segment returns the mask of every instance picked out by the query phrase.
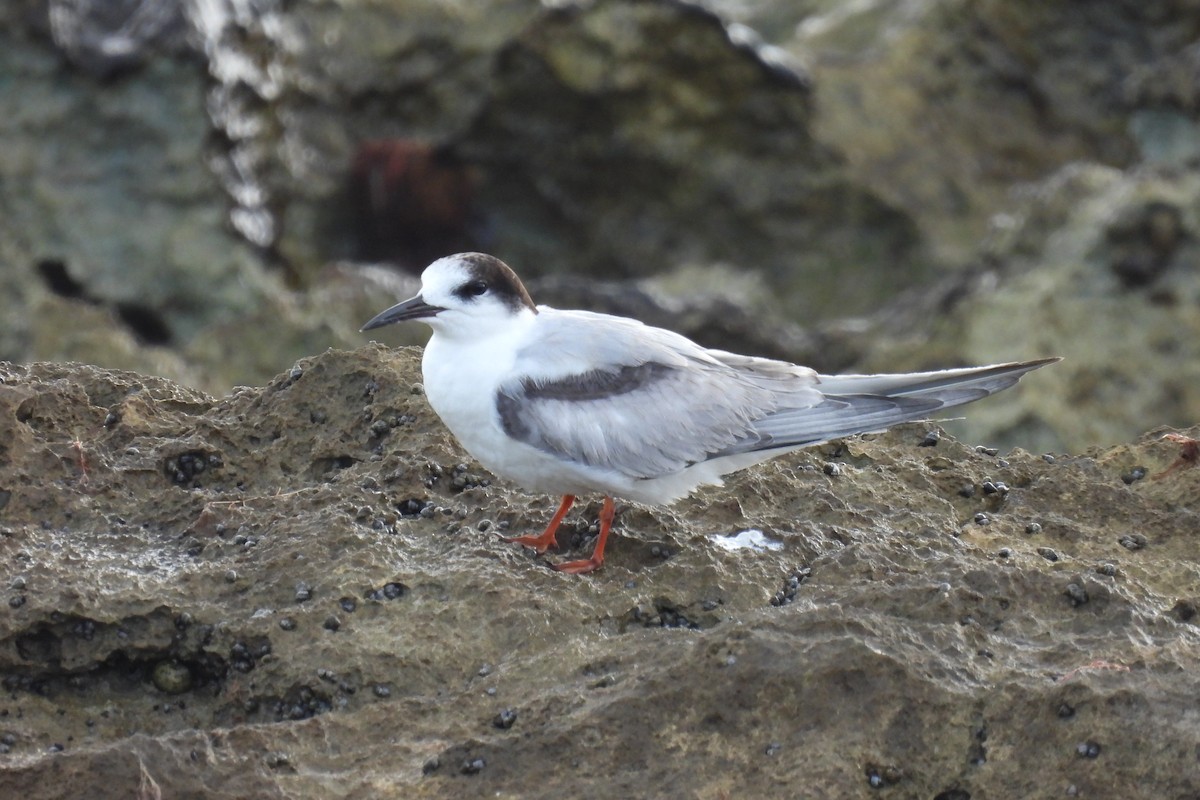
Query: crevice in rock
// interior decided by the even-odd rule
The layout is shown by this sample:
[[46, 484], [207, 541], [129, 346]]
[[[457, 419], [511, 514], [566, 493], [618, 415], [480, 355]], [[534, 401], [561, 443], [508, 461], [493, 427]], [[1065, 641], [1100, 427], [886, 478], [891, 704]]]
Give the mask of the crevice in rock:
[[59, 259], [47, 258], [35, 262], [35, 269], [48, 289], [61, 297], [80, 300], [94, 306], [110, 307], [116, 316], [141, 344], [165, 346], [171, 344], [173, 339], [171, 330], [164, 317], [156, 310], [144, 304], [129, 302], [112, 302], [92, 295], [87, 289], [86, 285], [71, 275], [65, 262]]

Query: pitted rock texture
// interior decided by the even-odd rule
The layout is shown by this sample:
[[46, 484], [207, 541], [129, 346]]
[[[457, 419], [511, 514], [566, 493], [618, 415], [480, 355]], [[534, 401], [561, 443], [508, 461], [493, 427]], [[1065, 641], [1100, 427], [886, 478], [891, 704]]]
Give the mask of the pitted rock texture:
[[80, 365], [3, 365], [0, 378], [0, 795], [18, 797], [557, 797], [911, 796], [938, 797], [1184, 796], [1200, 791], [1191, 703], [1199, 689], [1195, 535], [1200, 486], [1186, 443], [1152, 433], [1130, 444], [1077, 456], [980, 450], [918, 424], [801, 451], [736, 475], [667, 509], [622, 505], [604, 569], [585, 578], [554, 573], [543, 563], [589, 549], [600, 497], [584, 498], [559, 535], [563, 551], [542, 558], [500, 541], [498, 535], [541, 530], [558, 499], [526, 496], [469, 461], [441, 426], [421, 395], [417, 351], [370, 347], [306, 359], [268, 384], [216, 399], [156, 378]]

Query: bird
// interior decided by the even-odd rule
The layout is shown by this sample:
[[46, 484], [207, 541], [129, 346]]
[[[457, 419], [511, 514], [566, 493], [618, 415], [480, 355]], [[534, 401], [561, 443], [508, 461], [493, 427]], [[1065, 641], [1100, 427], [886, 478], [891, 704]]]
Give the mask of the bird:
[[667, 505], [706, 485], [721, 485], [723, 476], [797, 449], [850, 435], [874, 432], [982, 398], [1014, 385], [1022, 375], [1059, 360], [1052, 358], [928, 372], [866, 375], [825, 375], [793, 363], [705, 348], [682, 335], [626, 317], [536, 305], [518, 275], [500, 259], [483, 253], [461, 253], [436, 259], [421, 273], [420, 293], [379, 313], [362, 326], [362, 332], [405, 321], [420, 321], [433, 329], [421, 361], [426, 400], [463, 447], [485, 468], [530, 492], [562, 496], [559, 508], [542, 534], [503, 539], [545, 553], [555, 542], [557, 530], [578, 495], [595, 492], [604, 496], [596, 542], [591, 557], [552, 565], [561, 572], [585, 575], [601, 567], [615, 512], [615, 498], [650, 505]]

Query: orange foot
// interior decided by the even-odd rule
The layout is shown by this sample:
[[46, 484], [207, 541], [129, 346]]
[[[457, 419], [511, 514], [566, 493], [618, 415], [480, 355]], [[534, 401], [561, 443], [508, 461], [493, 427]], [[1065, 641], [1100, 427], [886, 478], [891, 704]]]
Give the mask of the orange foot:
[[564, 495], [558, 510], [543, 533], [537, 536], [527, 536], [506, 538], [502, 537], [503, 542], [514, 543], [530, 547], [539, 553], [545, 553], [555, 542], [557, 530], [575, 500], [575, 495]]
[[566, 562], [552, 566], [555, 570], [572, 574], [587, 574], [599, 568], [603, 563], [604, 550], [615, 512], [615, 506], [611, 497], [605, 496], [600, 518], [600, 529], [596, 545], [591, 557], [587, 559]]

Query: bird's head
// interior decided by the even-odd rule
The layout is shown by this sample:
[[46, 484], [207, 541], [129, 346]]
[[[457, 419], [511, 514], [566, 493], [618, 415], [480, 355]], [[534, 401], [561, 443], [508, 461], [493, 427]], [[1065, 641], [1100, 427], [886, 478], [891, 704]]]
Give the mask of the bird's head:
[[478, 337], [485, 336], [518, 320], [537, 314], [536, 306], [518, 276], [503, 262], [492, 256], [479, 253], [462, 253], [438, 259], [428, 266], [421, 276], [421, 292], [415, 296], [385, 310], [366, 323], [361, 330], [365, 331], [402, 321], [415, 320], [427, 323], [438, 333], [454, 337], [461, 336]]

